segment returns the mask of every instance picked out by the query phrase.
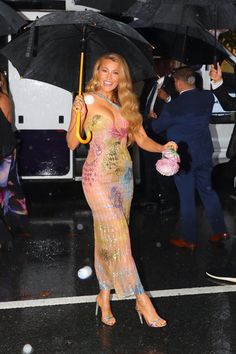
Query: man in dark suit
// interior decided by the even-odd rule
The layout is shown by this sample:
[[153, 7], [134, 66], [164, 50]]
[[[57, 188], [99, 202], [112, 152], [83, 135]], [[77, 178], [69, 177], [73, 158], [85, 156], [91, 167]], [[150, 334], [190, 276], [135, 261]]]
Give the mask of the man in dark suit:
[[[225, 87], [223, 80], [221, 68], [218, 62], [216, 67], [212, 64], [210, 72], [211, 84], [213, 92], [216, 96], [225, 111], [236, 111], [236, 98], [229, 95]], [[212, 278], [226, 281], [236, 283], [236, 242], [233, 241], [231, 250], [223, 264], [215, 268], [210, 269], [205, 273]], [[236, 157], [236, 141], [235, 137], [236, 133], [236, 125], [235, 125], [231, 139], [231, 141], [235, 141], [235, 144], [232, 143], [230, 155]]]
[[180, 95], [174, 101], [165, 106], [159, 118], [152, 122], [153, 131], [158, 132], [167, 131], [167, 139], [176, 141], [181, 160], [180, 171], [174, 178], [178, 192], [180, 201], [181, 227], [181, 237], [178, 239], [171, 239], [170, 242], [177, 247], [182, 247], [191, 249], [195, 249], [197, 245], [197, 227], [195, 197], [195, 190], [199, 191], [198, 192], [206, 212], [207, 217], [210, 223], [214, 233], [208, 240], [215, 242], [229, 237], [226, 228], [220, 203], [216, 192], [212, 189], [211, 180], [213, 146], [209, 129], [209, 122], [214, 102], [214, 96], [210, 91], [204, 90], [200, 90], [195, 87], [195, 78], [194, 71], [189, 67], [183, 67], [176, 70], [173, 74], [175, 86]]
[[[140, 98], [140, 109], [143, 116], [143, 125], [146, 132], [151, 138], [161, 144], [166, 144], [166, 133], [156, 134], [150, 127], [151, 121], [159, 116], [165, 104], [176, 97], [178, 94], [175, 89], [174, 82], [170, 74], [174, 65], [174, 60], [160, 58], [157, 63], [157, 77], [146, 81]], [[161, 215], [171, 213], [176, 209], [177, 201], [177, 194], [173, 179], [172, 177], [164, 177], [155, 170], [156, 161], [161, 158], [161, 154], [147, 152], [141, 149], [141, 166], [142, 178], [145, 194], [145, 205], [148, 210], [151, 210], [157, 207]]]

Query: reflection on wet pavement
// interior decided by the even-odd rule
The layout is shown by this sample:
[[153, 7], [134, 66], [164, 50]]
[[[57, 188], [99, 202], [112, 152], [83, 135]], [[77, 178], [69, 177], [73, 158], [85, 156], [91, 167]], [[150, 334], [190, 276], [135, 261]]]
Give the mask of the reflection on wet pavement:
[[[30, 343], [37, 354], [53, 354], [57, 353], [80, 354], [155, 354], [191, 354], [208, 353], [227, 354], [236, 352], [235, 326], [236, 308], [236, 296], [234, 291], [216, 294], [194, 294], [186, 296], [168, 296], [153, 300], [163, 317], [168, 318], [168, 327], [161, 329], [150, 329], [145, 324], [141, 325], [134, 309], [134, 301], [114, 301], [112, 305], [117, 319], [117, 325], [113, 328], [106, 327], [94, 316], [95, 304], [90, 302], [73, 304], [50, 306], [21, 308], [1, 309], [0, 354], [20, 353], [25, 343]], [[8, 301], [63, 298], [97, 295], [98, 287], [93, 266], [93, 233], [92, 216], [80, 190], [77, 194], [73, 191], [66, 199], [54, 192], [50, 195], [46, 192], [38, 199], [33, 194], [27, 197], [30, 204], [30, 237], [16, 236], [13, 251], [8, 253], [0, 252], [0, 302]], [[216, 263], [223, 264], [236, 245], [236, 205], [234, 200], [226, 195], [222, 195], [226, 223], [233, 238], [219, 245], [211, 245], [207, 240], [211, 232], [201, 207], [198, 208], [200, 240], [198, 249], [194, 252], [174, 248], [168, 244], [168, 239], [178, 232], [178, 214], [162, 217], [153, 211], [147, 213], [135, 199], [132, 210], [130, 230], [133, 253], [143, 284], [147, 290], [156, 290], [222, 286], [222, 283], [214, 282], [206, 277], [205, 272], [208, 266]], [[92, 275], [85, 279], [78, 278], [78, 270], [86, 266], [92, 267]]]

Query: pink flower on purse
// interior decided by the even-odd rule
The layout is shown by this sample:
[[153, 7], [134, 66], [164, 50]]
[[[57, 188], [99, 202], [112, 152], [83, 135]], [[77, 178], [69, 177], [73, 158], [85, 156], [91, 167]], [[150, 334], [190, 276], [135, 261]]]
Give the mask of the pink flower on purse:
[[162, 154], [162, 158], [157, 161], [155, 167], [156, 165], [156, 170], [160, 173], [165, 176], [171, 176], [175, 174], [179, 171], [179, 167], [180, 159], [179, 155], [175, 150], [171, 149], [165, 149]]

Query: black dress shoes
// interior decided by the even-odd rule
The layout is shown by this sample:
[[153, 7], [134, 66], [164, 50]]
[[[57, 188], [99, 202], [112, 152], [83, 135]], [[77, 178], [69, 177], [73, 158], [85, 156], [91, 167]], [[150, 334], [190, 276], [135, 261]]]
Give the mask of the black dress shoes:
[[217, 243], [223, 241], [224, 241], [230, 238], [230, 235], [226, 232], [222, 232], [224, 233], [220, 233], [212, 235], [209, 239], [209, 241], [213, 243]]
[[169, 242], [174, 246], [180, 248], [185, 248], [193, 251], [194, 250], [195, 250], [197, 246], [196, 243], [191, 243], [186, 241], [182, 239], [170, 239]]

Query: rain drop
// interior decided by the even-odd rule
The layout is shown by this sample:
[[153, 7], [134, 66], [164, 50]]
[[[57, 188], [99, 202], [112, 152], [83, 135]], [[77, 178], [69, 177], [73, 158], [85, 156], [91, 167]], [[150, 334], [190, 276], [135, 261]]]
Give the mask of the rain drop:
[[81, 279], [85, 279], [91, 276], [92, 272], [92, 270], [90, 266], [86, 266], [78, 270], [78, 277]]
[[25, 344], [22, 350], [22, 354], [29, 354], [33, 353], [33, 349], [31, 345], [29, 344]]
[[79, 224], [81, 223], [77, 224], [77, 229], [79, 230], [83, 230], [84, 226], [83, 228], [83, 224]]

